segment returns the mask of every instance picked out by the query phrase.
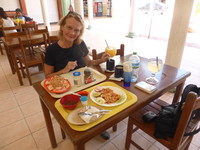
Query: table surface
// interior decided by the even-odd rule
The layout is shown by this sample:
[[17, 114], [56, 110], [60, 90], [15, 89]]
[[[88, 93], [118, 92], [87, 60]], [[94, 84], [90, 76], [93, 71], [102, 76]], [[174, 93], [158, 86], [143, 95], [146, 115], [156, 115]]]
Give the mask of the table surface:
[[[11, 48], [19, 45], [19, 41], [18, 38], [10, 38], [6, 39], [5, 37], [1, 37], [2, 41], [9, 47]], [[49, 31], [49, 34], [50, 40], [58, 40], [58, 31]], [[28, 34], [24, 36], [19, 36], [23, 39], [22, 40], [30, 39], [29, 38]], [[34, 39], [40, 38], [40, 37], [36, 35], [31, 37]]]
[[[43, 110], [43, 112], [47, 109], [53, 114], [55, 118], [58, 122], [63, 130], [67, 134], [74, 144], [75, 149], [83, 149], [82, 145], [86, 142], [92, 138], [97, 135], [121, 121], [138, 109], [146, 105], [152, 101], [158, 98], [176, 86], [176, 93], [175, 91], [173, 102], [179, 100], [186, 78], [190, 76], [190, 72], [175, 68], [164, 64], [161, 71], [156, 74], [156, 78], [160, 81], [157, 85], [157, 90], [151, 94], [146, 93], [139, 89], [135, 88], [135, 83], [131, 83], [131, 87], [124, 87], [122, 81], [111, 81], [131, 92], [135, 94], [139, 100], [134, 104], [110, 118], [90, 129], [86, 131], [82, 132], [72, 130], [57, 110], [54, 105], [56, 99], [50, 96], [50, 94], [41, 86], [40, 82], [35, 83], [33, 86], [38, 94], [40, 98]], [[141, 59], [140, 67], [139, 72], [139, 77], [137, 82], [141, 81], [145, 81], [145, 79], [151, 75], [147, 68], [147, 59], [140, 57]], [[129, 55], [126, 56], [115, 58], [115, 64], [123, 64], [123, 62], [128, 61]], [[109, 76], [113, 73], [104, 72], [104, 69], [101, 68], [101, 66], [93, 66], [93, 68], [106, 75], [107, 77], [106, 81], [110, 81]], [[45, 119], [48, 120], [48, 116], [44, 113]], [[55, 147], [55, 143], [51, 145]], [[51, 132], [53, 131], [48, 131]]]

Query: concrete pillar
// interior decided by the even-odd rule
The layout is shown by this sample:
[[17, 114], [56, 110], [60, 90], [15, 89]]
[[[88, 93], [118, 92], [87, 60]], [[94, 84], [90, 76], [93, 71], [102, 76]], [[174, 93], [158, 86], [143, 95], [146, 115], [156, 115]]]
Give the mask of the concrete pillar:
[[47, 1], [45, 0], [40, 0], [41, 4], [42, 14], [45, 27], [46, 26], [47, 26], [49, 31], [51, 31], [50, 23], [48, 14], [48, 10]]
[[88, 24], [89, 22], [87, 29], [91, 29], [93, 24], [93, 0], [87, 0], [88, 8]]
[[120, 11], [121, 12], [122, 11], [118, 9], [118, 5], [119, 1], [115, 0], [112, 0], [112, 18], [116, 19], [116, 18], [120, 16], [118, 15]]
[[135, 26], [136, 22], [137, 22], [135, 18], [136, 18], [135, 12], [136, 8], [136, 0], [131, 0], [131, 6], [130, 10], [131, 8], [130, 14], [129, 27], [129, 31], [127, 37], [132, 38], [136, 36], [136, 35], [135, 31], [136, 32]]
[[84, 11], [83, 4], [83, 0], [74, 0], [74, 2], [75, 12], [76, 12], [81, 15], [82, 19], [84, 19]]
[[181, 63], [185, 43], [187, 34], [188, 27], [192, 10], [194, 0], [176, 0], [175, 2], [172, 23], [170, 32], [169, 39], [166, 56], [165, 61], [166, 64], [172, 66], [179, 68]]

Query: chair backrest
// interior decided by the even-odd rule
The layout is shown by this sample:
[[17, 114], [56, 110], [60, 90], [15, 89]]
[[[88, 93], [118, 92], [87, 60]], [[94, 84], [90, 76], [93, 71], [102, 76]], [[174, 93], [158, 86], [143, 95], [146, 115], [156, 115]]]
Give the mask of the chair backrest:
[[[39, 61], [40, 59], [40, 63], [42, 63], [42, 58], [40, 57], [40, 53], [44, 52], [43, 51], [43, 47], [42, 49], [41, 45], [45, 45], [45, 49], [47, 46], [46, 35], [43, 33], [39, 33], [41, 34], [37, 34], [37, 38], [31, 38], [32, 34], [27, 40], [24, 40], [21, 38], [20, 37], [18, 38], [21, 50], [22, 56], [24, 57], [24, 61], [27, 62], [27, 58], [25, 57], [29, 56], [33, 56], [33, 59], [35, 55], [36, 57], [35, 53], [38, 53], [40, 58]], [[27, 54], [27, 49], [29, 49], [28, 53]], [[37, 63], [39, 62], [34, 62]]]
[[[101, 52], [97, 54], [97, 52], [94, 48], [92, 51], [92, 54], [93, 60], [97, 60], [97, 59], [101, 58], [101, 57], [104, 52]], [[124, 44], [121, 44], [120, 47], [120, 49], [117, 49], [117, 51], [116, 55], [124, 56], [124, 52], [125, 48], [124, 49]]]
[[[192, 136], [184, 136], [184, 134], [192, 131], [196, 129], [200, 120], [199, 118], [195, 119], [192, 119], [190, 122], [190, 117], [193, 111], [199, 109], [200, 109], [200, 97], [198, 97], [196, 93], [192, 92], [190, 92], [187, 97], [185, 104], [183, 108], [181, 116], [176, 130], [174, 138], [172, 140], [171, 147], [175, 148], [173, 149], [178, 149], [181, 144], [182, 143], [183, 143], [187, 140], [191, 140], [192, 138]], [[167, 144], [167, 141], [166, 142]]]
[[28, 33], [26, 31], [24, 32], [16, 32], [8, 33], [4, 33], [4, 38], [7, 40], [12, 40], [12, 39], [24, 36], [25, 38], [25, 36], [28, 37]]
[[20, 31], [26, 31], [24, 30], [29, 31], [38, 30], [38, 27], [36, 23], [34, 22], [30, 23], [20, 24]]
[[4, 38], [5, 36], [6, 33], [11, 33], [18, 32], [16, 31], [20, 28], [18, 26], [15, 26], [11, 27], [2, 27], [2, 31]]
[[[46, 39], [45, 42], [47, 43], [44, 43], [46, 49], [47, 45], [51, 44], [50, 43], [50, 41], [48, 29], [46, 26], [45, 29], [31, 30], [28, 31], [29, 36], [32, 37], [42, 35], [44, 35]], [[41, 43], [44, 42], [42, 38], [41, 40]], [[36, 41], [38, 45], [38, 43], [40, 42]]]

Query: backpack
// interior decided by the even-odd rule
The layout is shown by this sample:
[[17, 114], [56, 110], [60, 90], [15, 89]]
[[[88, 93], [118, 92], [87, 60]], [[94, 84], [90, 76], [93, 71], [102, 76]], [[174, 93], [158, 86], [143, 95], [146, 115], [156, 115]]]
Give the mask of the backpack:
[[[174, 135], [180, 118], [182, 111], [182, 107], [183, 107], [186, 100], [186, 98], [189, 92], [192, 91], [196, 93], [197, 93], [198, 96], [200, 96], [200, 87], [199, 89], [196, 85], [190, 84], [185, 87], [181, 97], [181, 101], [175, 104], [167, 105], [168, 106], [163, 106], [155, 119], [155, 127], [154, 136], [158, 138], [161, 138], [167, 140], [167, 137], [171, 137], [171, 139]], [[200, 109], [197, 109], [192, 112], [189, 122], [193, 119], [200, 118]], [[193, 135], [199, 132], [200, 131], [200, 127], [194, 131], [189, 133], [185, 133], [184, 136], [188, 136]]]

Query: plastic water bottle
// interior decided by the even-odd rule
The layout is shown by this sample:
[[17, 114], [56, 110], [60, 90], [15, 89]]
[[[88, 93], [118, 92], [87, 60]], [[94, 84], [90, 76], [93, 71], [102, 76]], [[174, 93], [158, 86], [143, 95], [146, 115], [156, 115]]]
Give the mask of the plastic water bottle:
[[133, 54], [134, 55], [130, 56], [129, 60], [132, 64], [132, 77], [131, 82], [136, 82], [138, 78], [138, 74], [139, 70], [140, 59], [137, 54], [137, 52], [133, 52]]

